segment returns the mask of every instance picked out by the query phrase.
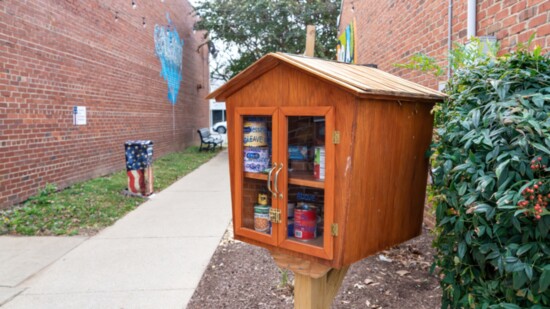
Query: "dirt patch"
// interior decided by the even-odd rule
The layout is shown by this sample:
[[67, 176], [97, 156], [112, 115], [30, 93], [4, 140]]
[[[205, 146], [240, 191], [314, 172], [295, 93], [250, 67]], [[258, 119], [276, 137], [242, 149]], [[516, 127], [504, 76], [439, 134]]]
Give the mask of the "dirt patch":
[[[440, 308], [441, 292], [437, 277], [428, 273], [432, 263], [434, 251], [431, 246], [432, 236], [425, 229], [422, 235], [410, 241], [356, 263], [349, 269], [341, 288], [333, 303], [332, 308], [427, 308]], [[211, 260], [187, 308], [293, 308], [293, 274], [288, 272], [288, 278], [278, 269], [267, 250], [233, 240], [230, 231], [224, 237]]]

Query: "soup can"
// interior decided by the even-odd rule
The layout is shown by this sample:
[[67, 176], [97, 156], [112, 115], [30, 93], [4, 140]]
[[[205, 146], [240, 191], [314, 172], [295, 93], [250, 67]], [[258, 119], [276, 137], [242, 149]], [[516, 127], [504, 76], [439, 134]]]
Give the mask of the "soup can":
[[260, 147], [267, 146], [267, 129], [266, 120], [261, 120], [247, 121], [243, 122], [244, 146], [249, 147]]
[[309, 240], [317, 238], [317, 211], [316, 207], [305, 203], [297, 207], [294, 211], [294, 237], [298, 239], [305, 240]]
[[270, 207], [268, 206], [258, 205], [254, 207], [254, 227], [255, 231], [256, 231], [269, 234], [270, 232], [270, 220], [269, 213]]

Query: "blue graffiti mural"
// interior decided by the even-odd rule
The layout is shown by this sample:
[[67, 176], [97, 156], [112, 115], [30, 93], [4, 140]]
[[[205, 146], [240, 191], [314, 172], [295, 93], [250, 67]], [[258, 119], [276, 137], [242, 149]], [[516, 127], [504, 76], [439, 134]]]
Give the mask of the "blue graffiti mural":
[[184, 41], [179, 36], [177, 31], [173, 25], [168, 14], [165, 14], [169, 25], [163, 26], [155, 25], [154, 37], [155, 43], [155, 52], [161, 63], [161, 75], [167, 83], [168, 87], [168, 98], [172, 105], [176, 104], [178, 94], [182, 78], [182, 57]]

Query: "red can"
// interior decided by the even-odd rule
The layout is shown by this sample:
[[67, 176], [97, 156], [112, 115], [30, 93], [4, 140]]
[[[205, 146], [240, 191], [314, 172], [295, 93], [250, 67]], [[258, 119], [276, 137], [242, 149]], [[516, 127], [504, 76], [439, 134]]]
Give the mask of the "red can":
[[305, 204], [300, 206], [295, 209], [294, 214], [294, 237], [298, 239], [305, 240], [309, 240], [317, 238], [317, 211], [316, 207]]

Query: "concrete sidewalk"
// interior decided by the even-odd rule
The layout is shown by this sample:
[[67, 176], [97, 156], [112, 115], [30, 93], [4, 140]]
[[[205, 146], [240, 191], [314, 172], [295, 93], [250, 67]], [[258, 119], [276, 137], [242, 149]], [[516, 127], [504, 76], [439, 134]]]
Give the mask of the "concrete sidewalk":
[[[0, 277], [0, 307], [5, 308], [185, 308], [230, 221], [231, 209], [227, 152], [225, 151], [140, 206], [113, 225], [92, 238], [61, 238], [68, 241], [60, 250], [55, 262], [40, 271], [27, 279], [29, 273], [19, 269], [23, 274], [11, 281], [11, 285], [3, 284]], [[5, 245], [14, 237], [0, 237], [0, 248], [12, 248]], [[0, 272], [7, 265], [0, 265]], [[17, 239], [38, 239], [32, 238], [20, 237]], [[0, 252], [0, 263], [4, 263]]]

